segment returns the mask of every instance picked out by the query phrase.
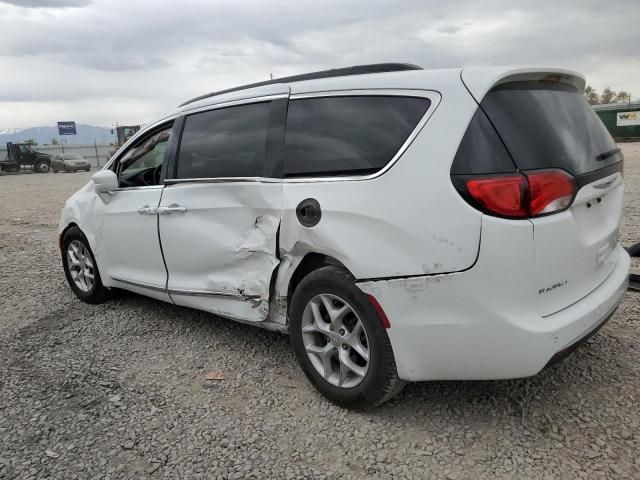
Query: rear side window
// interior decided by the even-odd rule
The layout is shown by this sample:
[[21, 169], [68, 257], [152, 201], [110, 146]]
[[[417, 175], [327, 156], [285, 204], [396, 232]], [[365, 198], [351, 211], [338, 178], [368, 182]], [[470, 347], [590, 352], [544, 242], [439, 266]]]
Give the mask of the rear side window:
[[525, 81], [503, 84], [493, 89], [483, 98], [481, 105], [496, 129], [518, 167], [523, 170], [549, 168], [559, 168], [578, 176], [607, 166], [622, 160], [615, 143], [598, 117], [579, 92], [573, 87], [555, 82]]
[[381, 170], [393, 157], [407, 139], [429, 107], [430, 101], [424, 98], [389, 96], [336, 96], [294, 100], [290, 102], [287, 115], [284, 171], [285, 177], [367, 174]]
[[486, 115], [479, 107], [475, 113], [468, 127], [457, 151], [451, 170], [451, 174], [482, 174], [512, 172], [516, 170], [515, 166], [510, 156]]
[[266, 144], [271, 102], [253, 104], [224, 108], [191, 115], [186, 117], [178, 155], [177, 170], [177, 178], [255, 177], [262, 176], [266, 153]]

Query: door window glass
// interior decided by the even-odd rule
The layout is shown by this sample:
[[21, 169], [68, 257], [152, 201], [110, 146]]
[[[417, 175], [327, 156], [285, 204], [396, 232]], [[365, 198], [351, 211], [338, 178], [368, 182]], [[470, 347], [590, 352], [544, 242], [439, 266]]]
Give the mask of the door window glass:
[[267, 137], [271, 102], [260, 103], [217, 109], [187, 116], [180, 144], [177, 168], [177, 178], [262, 177], [266, 154]]
[[171, 133], [171, 126], [147, 137], [127, 151], [119, 160], [119, 184], [121, 188], [143, 186], [158, 185], [161, 177], [161, 171], [163, 164], [165, 153]]

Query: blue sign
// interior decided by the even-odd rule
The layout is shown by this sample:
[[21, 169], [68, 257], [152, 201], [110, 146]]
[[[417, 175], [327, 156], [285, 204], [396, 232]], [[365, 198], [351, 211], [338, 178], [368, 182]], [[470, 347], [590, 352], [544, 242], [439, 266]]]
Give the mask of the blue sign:
[[57, 123], [59, 134], [60, 135], [76, 135], [76, 125], [74, 121], [62, 121], [64, 122], [59, 122]]

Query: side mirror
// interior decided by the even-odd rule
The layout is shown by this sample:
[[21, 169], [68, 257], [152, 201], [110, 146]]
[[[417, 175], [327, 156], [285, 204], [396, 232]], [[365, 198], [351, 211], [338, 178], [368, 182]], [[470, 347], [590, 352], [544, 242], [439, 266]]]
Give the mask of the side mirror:
[[118, 188], [118, 180], [116, 175], [113, 171], [109, 170], [101, 170], [92, 175], [91, 179], [95, 186], [95, 191], [98, 193], [106, 193], [114, 191]]

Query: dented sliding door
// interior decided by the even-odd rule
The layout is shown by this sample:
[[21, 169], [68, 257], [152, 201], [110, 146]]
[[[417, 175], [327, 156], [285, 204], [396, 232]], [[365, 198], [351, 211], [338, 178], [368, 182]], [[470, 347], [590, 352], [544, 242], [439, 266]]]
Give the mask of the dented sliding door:
[[158, 211], [159, 236], [168, 274], [167, 290], [176, 304], [197, 308], [234, 319], [259, 322], [267, 318], [272, 274], [279, 263], [277, 255], [277, 236], [282, 212], [283, 186], [277, 177], [279, 148], [283, 141], [283, 126], [288, 94], [284, 93], [279, 97], [224, 106], [186, 116], [176, 163], [169, 173]]
[[277, 183], [239, 182], [222, 183], [183, 183], [168, 186], [163, 193], [161, 205], [158, 210], [160, 239], [168, 272], [168, 291], [175, 303], [212, 312], [227, 317], [250, 321], [263, 321], [267, 316], [269, 301], [269, 288], [272, 274], [279, 261], [276, 256], [276, 239], [280, 218], [283, 187]]

